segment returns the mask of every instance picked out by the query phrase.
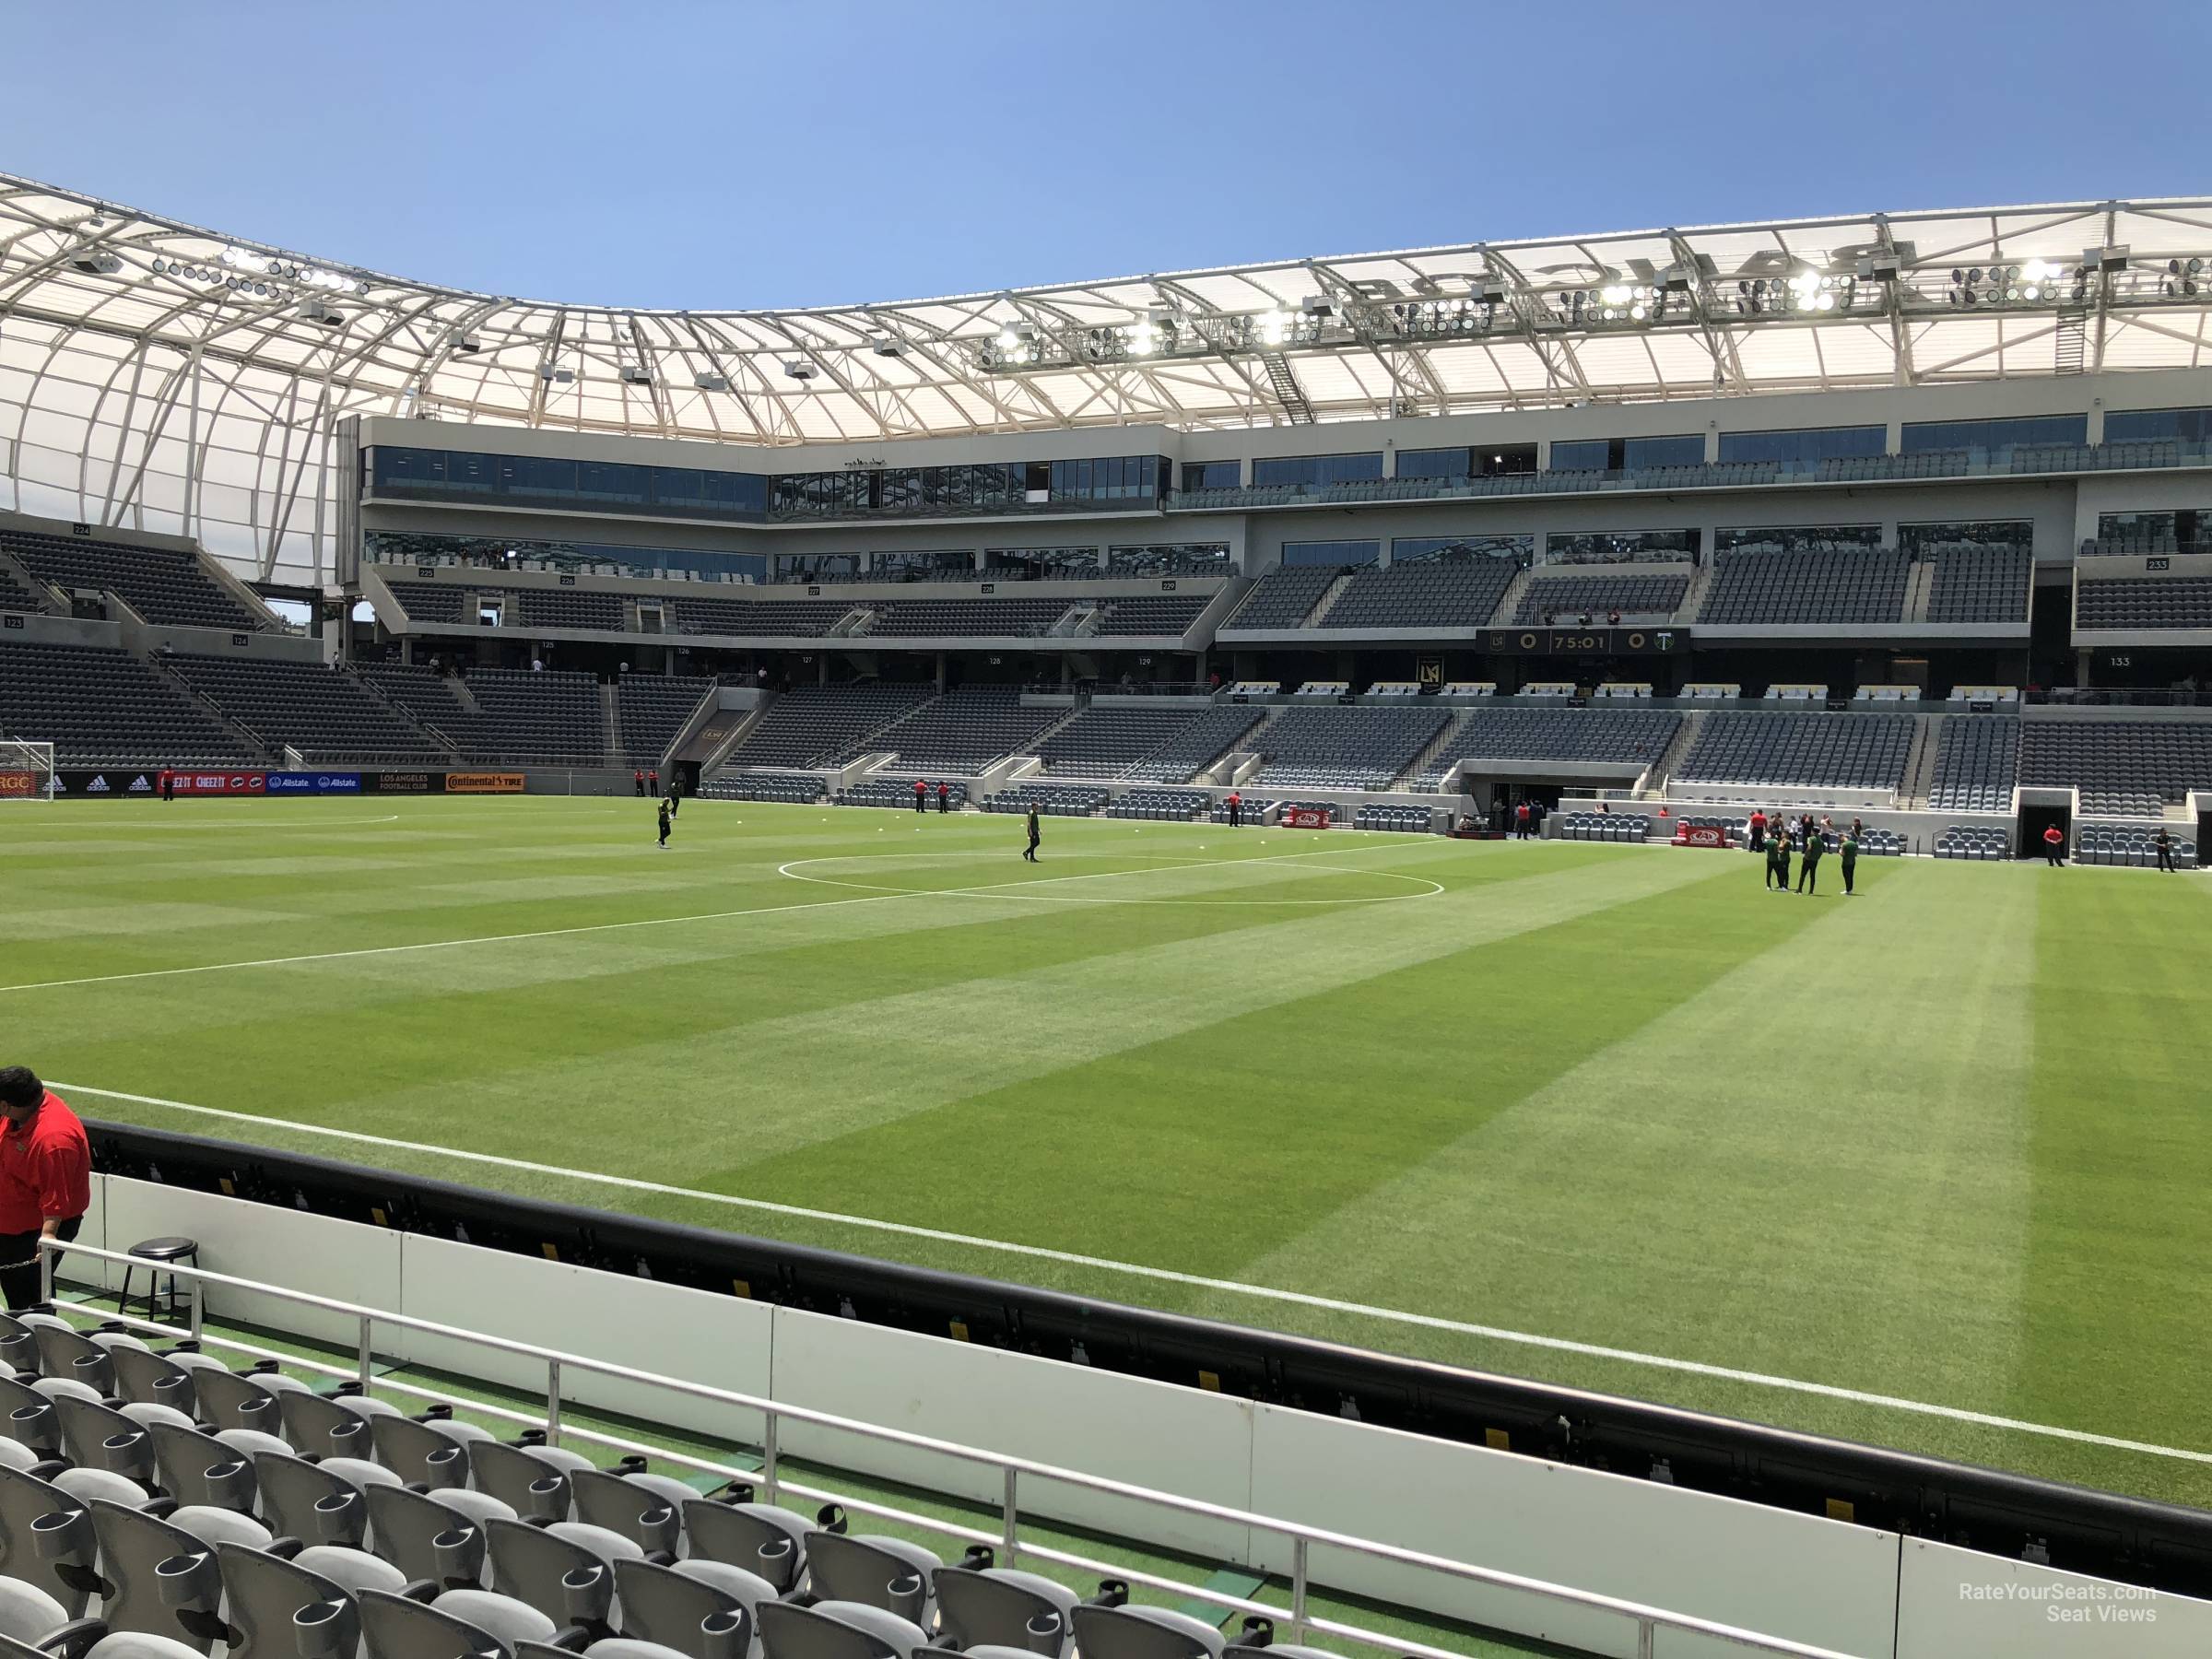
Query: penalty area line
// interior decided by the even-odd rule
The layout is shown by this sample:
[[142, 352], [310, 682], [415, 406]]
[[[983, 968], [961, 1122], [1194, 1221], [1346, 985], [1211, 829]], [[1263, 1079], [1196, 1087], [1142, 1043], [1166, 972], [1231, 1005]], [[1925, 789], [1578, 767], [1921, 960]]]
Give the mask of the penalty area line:
[[1377, 1321], [1808, 1395], [2017, 1433], [2168, 1459], [2212, 1465], [2212, 1452], [2179, 1448], [1830, 1384], [1535, 1334], [1039, 1246], [566, 1167], [57, 1080], [49, 1086], [59, 1090], [170, 1111], [595, 1185], [917, 1239]]

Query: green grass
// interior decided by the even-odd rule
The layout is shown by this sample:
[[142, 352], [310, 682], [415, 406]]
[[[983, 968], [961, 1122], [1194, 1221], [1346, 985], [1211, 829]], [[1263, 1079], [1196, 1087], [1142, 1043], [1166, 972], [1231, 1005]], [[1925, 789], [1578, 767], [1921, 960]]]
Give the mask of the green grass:
[[[1047, 819], [1041, 867], [1018, 860], [1018, 820], [692, 802], [663, 853], [640, 802], [75, 803], [0, 817], [0, 1006], [10, 1058], [71, 1083], [679, 1186], [656, 1194], [77, 1094], [80, 1111], [1160, 1305], [2185, 1501], [2212, 1502], [2212, 1465], [1652, 1363], [1670, 1359], [2210, 1453], [2196, 1406], [2211, 1226], [2211, 895], [2201, 879], [2128, 871], [1869, 861], [1849, 901], [1830, 860], [1818, 899], [1767, 895], [1752, 860], [1720, 853]], [[713, 1202], [719, 1193], [1064, 1253], [1045, 1257]], [[1265, 1299], [1230, 1286], [1275, 1287], [1356, 1308]], [[1135, 1276], [1077, 1256], [1224, 1282]]]

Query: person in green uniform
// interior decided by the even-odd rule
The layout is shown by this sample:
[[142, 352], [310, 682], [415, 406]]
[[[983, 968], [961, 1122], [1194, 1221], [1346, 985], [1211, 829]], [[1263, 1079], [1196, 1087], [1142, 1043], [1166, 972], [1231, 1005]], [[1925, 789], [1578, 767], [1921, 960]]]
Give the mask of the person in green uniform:
[[1773, 836], [1773, 872], [1777, 889], [1786, 894], [1790, 891], [1790, 869], [1792, 847], [1789, 830], [1785, 829]]
[[1023, 855], [1026, 861], [1038, 863], [1037, 853], [1041, 839], [1038, 810], [1032, 801], [1027, 813], [1025, 828], [1027, 842]]
[[1820, 827], [1808, 821], [1803, 835], [1804, 846], [1801, 868], [1796, 889], [1798, 893], [1817, 895], [1817, 876], [1818, 866], [1826, 851], [1825, 836]]
[[1855, 867], [1860, 847], [1855, 820], [1854, 827], [1846, 832], [1841, 843], [1840, 853], [1841, 877], [1846, 896], [1853, 896]]

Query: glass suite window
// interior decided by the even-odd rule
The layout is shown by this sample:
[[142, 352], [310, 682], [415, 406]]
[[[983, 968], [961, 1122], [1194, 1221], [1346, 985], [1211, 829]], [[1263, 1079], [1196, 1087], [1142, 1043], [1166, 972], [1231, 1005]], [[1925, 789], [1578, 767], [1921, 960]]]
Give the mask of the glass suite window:
[[1992, 450], [2021, 445], [2083, 443], [2087, 442], [2087, 416], [2074, 415], [1965, 421], [1909, 423], [1901, 429], [1901, 451], [1904, 454], [1966, 449]]
[[1718, 458], [1724, 463], [1775, 463], [1810, 466], [1825, 460], [1884, 455], [1888, 432], [1881, 425], [1852, 427], [1721, 433]]
[[1376, 540], [1326, 541], [1283, 544], [1281, 563], [1285, 566], [1315, 565], [1341, 566], [1371, 564], [1380, 560], [1381, 544]]

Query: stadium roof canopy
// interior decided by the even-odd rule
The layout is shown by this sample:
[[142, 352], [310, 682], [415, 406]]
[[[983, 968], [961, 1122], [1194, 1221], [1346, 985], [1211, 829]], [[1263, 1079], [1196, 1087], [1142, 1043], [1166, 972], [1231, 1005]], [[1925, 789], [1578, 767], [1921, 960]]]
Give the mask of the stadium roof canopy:
[[[488, 296], [323, 261], [0, 174], [0, 474], [75, 494], [82, 517], [184, 515], [189, 525], [247, 524], [265, 571], [288, 535], [322, 535], [331, 426], [338, 416], [372, 413], [766, 444], [853, 441], [1144, 422], [1203, 429], [1623, 401], [2200, 365], [2212, 292], [2212, 200], [2111, 202], [1891, 214], [1493, 242], [1135, 276], [926, 300], [788, 310], [666, 311]], [[209, 491], [250, 493], [229, 511]]]

